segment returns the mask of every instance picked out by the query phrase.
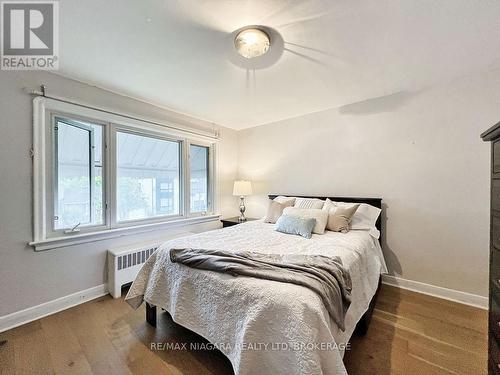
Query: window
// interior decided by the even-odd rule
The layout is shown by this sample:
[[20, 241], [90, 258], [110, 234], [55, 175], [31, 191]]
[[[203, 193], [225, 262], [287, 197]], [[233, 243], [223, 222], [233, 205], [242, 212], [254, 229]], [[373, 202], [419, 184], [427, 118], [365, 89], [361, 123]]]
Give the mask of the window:
[[117, 132], [116, 150], [117, 166], [117, 215], [118, 221], [137, 220], [160, 216], [179, 215], [180, 211], [180, 142], [172, 141], [145, 136], [121, 132]]
[[199, 135], [117, 115], [46, 98], [36, 98], [34, 102], [34, 196], [35, 237], [32, 245], [48, 248], [57, 247], [43, 244], [59, 242], [63, 244], [69, 238], [100, 236], [106, 239], [106, 233], [135, 229], [181, 221], [196, 222], [216, 219], [214, 202], [215, 180], [214, 140], [208, 136]]
[[102, 170], [103, 166], [102, 139], [102, 126], [95, 124], [59, 117], [55, 117], [53, 122], [54, 150], [54, 203], [53, 230], [59, 230], [84, 226], [103, 225], [103, 207]]
[[195, 145], [190, 145], [190, 211], [194, 213], [197, 212], [206, 212], [208, 209], [208, 182], [209, 178], [208, 174], [209, 148], [207, 147]]

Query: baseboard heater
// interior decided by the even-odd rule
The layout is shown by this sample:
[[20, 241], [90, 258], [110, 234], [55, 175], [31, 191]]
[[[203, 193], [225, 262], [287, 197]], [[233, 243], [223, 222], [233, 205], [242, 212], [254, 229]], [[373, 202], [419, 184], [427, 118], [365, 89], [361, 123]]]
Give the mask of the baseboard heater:
[[167, 239], [112, 249], [108, 249], [108, 289], [110, 294], [115, 298], [120, 298], [122, 286], [133, 281], [137, 275], [141, 267], [158, 248], [164, 242], [168, 240], [192, 234], [191, 232], [184, 232], [170, 236]]

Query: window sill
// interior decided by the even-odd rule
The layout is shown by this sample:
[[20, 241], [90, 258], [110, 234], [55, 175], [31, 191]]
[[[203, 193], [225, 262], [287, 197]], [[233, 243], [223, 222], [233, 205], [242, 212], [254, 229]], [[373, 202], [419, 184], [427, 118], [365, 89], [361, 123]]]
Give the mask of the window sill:
[[220, 216], [219, 214], [212, 214], [214, 215], [199, 216], [190, 218], [186, 218], [164, 222], [139, 225], [131, 227], [117, 228], [102, 231], [98, 232], [78, 234], [61, 237], [57, 237], [31, 242], [28, 244], [33, 247], [35, 251], [41, 251], [80, 244], [85, 243], [105, 240], [118, 237], [152, 231], [160, 229], [173, 228], [188, 225], [210, 222], [219, 220]]

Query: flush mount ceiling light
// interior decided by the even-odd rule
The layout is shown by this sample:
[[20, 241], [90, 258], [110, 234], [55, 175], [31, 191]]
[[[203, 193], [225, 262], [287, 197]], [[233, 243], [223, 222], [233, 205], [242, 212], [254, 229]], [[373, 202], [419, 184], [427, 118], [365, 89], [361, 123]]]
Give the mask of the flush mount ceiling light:
[[270, 39], [268, 34], [261, 29], [253, 28], [247, 28], [238, 33], [234, 41], [235, 47], [239, 54], [244, 57], [248, 59], [258, 57], [265, 54], [269, 50], [270, 46]]

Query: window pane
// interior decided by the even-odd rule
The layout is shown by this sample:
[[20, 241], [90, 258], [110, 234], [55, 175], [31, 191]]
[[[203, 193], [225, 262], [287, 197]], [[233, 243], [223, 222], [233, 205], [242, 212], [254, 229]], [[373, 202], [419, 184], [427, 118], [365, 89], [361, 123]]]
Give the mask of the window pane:
[[78, 224], [82, 226], [103, 224], [103, 192], [102, 169], [102, 144], [103, 130], [101, 125], [60, 118], [56, 118], [54, 127], [55, 141], [55, 182], [54, 191], [55, 195], [54, 206], [54, 230], [72, 228]]
[[179, 214], [180, 190], [180, 146], [179, 142], [165, 140], [121, 132], [117, 132], [117, 215], [118, 221], [142, 219], [165, 215], [174, 215]]
[[195, 145], [190, 145], [190, 190], [191, 194], [190, 199], [190, 212], [206, 212], [208, 208], [208, 147], [204, 147]]

